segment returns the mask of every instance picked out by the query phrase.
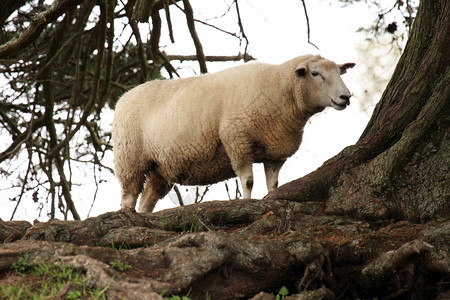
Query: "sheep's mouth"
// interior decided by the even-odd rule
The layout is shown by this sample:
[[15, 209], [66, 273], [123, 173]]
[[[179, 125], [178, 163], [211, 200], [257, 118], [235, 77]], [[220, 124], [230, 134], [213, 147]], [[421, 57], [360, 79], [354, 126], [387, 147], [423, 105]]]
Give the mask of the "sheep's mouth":
[[331, 98], [331, 102], [340, 109], [342, 109], [342, 110], [346, 108], [349, 104], [350, 106], [350, 101], [348, 100], [344, 100], [344, 103], [340, 104], [336, 102], [332, 99]]

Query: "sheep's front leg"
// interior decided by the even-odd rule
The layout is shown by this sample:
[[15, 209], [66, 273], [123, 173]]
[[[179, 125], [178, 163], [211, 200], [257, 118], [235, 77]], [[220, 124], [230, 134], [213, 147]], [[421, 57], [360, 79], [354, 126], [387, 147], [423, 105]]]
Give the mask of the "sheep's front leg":
[[240, 179], [243, 190], [243, 198], [246, 199], [250, 199], [253, 186], [253, 176], [252, 165], [251, 163], [249, 164], [244, 166], [236, 170], [236, 173]]
[[268, 191], [269, 192], [273, 191], [274, 190], [278, 187], [278, 180], [279, 172], [281, 168], [285, 162], [285, 160], [282, 160], [278, 161], [272, 161], [264, 162], [264, 167], [266, 179], [266, 183]]
[[238, 128], [230, 127], [226, 127], [222, 132], [221, 137], [221, 141], [229, 158], [232, 167], [235, 173], [240, 179], [242, 187], [244, 199], [250, 199], [253, 186], [253, 176], [252, 165], [253, 161], [252, 154], [252, 145], [249, 141], [251, 139], [244, 134], [237, 136], [229, 134], [232, 133], [234, 129], [238, 130]]

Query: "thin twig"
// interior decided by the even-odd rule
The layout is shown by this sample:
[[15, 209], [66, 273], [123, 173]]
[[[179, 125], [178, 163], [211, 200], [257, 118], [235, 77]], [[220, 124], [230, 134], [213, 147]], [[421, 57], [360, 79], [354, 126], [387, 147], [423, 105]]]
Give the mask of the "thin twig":
[[[89, 218], [91, 212], [97, 198], [97, 196], [99, 189], [99, 183], [97, 177], [96, 168], [94, 164], [93, 170], [94, 174], [93, 174], [95, 186], [95, 189], [91, 205], [87, 214], [87, 218]], [[101, 170], [98, 171], [101, 172]]]
[[227, 182], [224, 183], [225, 187], [229, 200], [231, 200], [231, 197], [229, 192], [229, 188]]
[[305, 16], [307, 24], [307, 35], [308, 41], [307, 41], [310, 45], [314, 46], [317, 50], [320, 50], [315, 44], [310, 41], [310, 28], [309, 19], [305, 2], [305, 0], [301, 0], [303, 5], [304, 11]]
[[244, 50], [244, 58], [247, 54], [248, 46], [249, 45], [249, 41], [245, 33], [244, 28], [242, 22], [240, 11], [238, 3], [238, 0], [235, 0], [234, 2], [236, 6], [236, 10], [238, 19], [238, 23], [240, 30], [241, 33], [243, 38], [245, 39], [246, 43]]
[[184, 202], [183, 202], [181, 194], [177, 185], [174, 185], [174, 190], [176, 193], [180, 206], [184, 206]]
[[31, 170], [32, 160], [31, 156], [32, 156], [31, 150], [28, 151], [29, 158], [27, 170], [24, 177], [19, 198], [11, 216], [10, 221], [12, 221], [19, 205], [23, 197], [25, 191], [25, 187], [27, 183], [28, 179], [28, 176]]
[[227, 31], [216, 26], [208, 23], [204, 21], [196, 19], [194, 19], [194, 21], [202, 24], [206, 26], [210, 27], [226, 34], [230, 35], [234, 37], [239, 38], [239, 36], [237, 34]]

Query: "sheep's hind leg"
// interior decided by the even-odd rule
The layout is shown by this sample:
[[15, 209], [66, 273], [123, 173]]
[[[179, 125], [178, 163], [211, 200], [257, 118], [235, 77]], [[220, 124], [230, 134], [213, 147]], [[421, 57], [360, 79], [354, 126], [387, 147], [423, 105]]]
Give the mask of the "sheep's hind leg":
[[269, 192], [274, 191], [278, 186], [278, 180], [279, 172], [281, 168], [285, 162], [285, 160], [281, 160], [279, 161], [272, 161], [264, 162], [264, 167], [266, 179], [266, 183], [268, 191]]
[[132, 180], [120, 180], [122, 193], [121, 196], [121, 205], [122, 209], [128, 209], [135, 210], [137, 199], [142, 189], [144, 181], [144, 176], [139, 174], [140, 175], [132, 176], [130, 177], [136, 179]]
[[146, 183], [142, 194], [140, 199], [138, 213], [145, 213], [152, 212], [158, 200], [162, 198], [169, 192], [172, 187], [167, 181], [158, 174], [154, 172], [150, 172], [150, 176], [146, 176]]

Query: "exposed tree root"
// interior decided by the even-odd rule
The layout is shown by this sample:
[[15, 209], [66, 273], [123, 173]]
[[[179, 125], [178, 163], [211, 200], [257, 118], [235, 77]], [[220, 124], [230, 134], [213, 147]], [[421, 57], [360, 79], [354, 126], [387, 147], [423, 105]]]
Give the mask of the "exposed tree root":
[[[7, 277], [7, 271], [13, 263], [28, 253], [31, 261], [45, 258], [72, 265], [89, 276], [89, 286], [104, 289], [111, 298], [144, 299], [159, 299], [160, 295], [190, 295], [197, 298], [226, 299], [261, 297], [266, 300], [283, 286], [287, 287], [291, 295], [289, 299], [329, 299], [382, 297], [395, 299], [418, 298], [426, 299], [437, 297], [449, 289], [449, 266], [448, 241], [450, 221], [425, 224], [402, 222], [392, 224], [368, 223], [343, 217], [303, 214], [304, 204], [284, 201], [234, 201], [238, 209], [225, 209], [227, 202], [214, 202], [198, 204], [147, 215], [140, 215], [130, 211], [119, 211], [83, 221], [64, 222], [55, 220], [37, 224], [28, 230], [24, 240], [0, 245], [0, 273]], [[111, 261], [120, 261], [132, 267], [121, 272], [110, 266]], [[107, 247], [95, 246], [95, 239]], [[163, 230], [161, 224], [170, 231]]]

